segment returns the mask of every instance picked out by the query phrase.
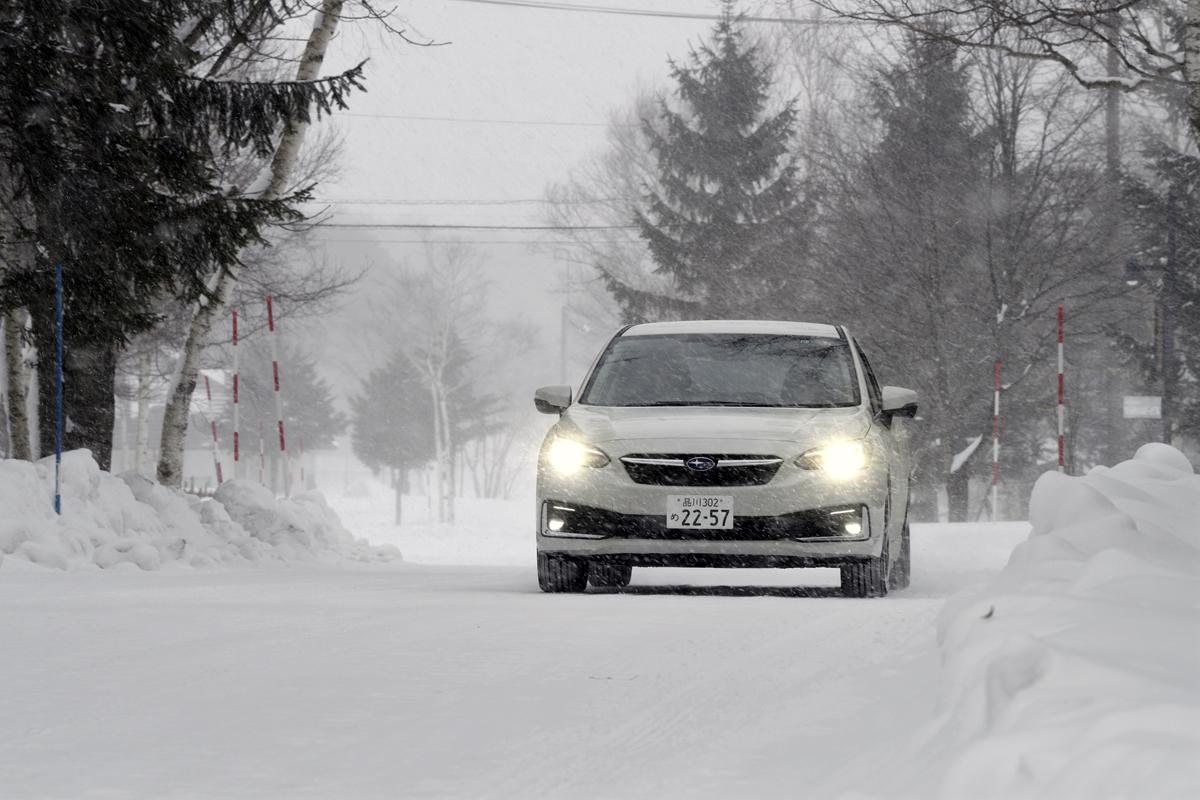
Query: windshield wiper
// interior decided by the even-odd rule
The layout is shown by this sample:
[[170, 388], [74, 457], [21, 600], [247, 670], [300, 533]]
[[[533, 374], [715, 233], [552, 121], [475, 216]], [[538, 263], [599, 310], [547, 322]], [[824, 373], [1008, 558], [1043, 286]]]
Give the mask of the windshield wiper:
[[759, 402], [737, 401], [657, 401], [659, 402], [646, 403], [641, 405], [656, 407], [684, 407], [703, 406], [746, 407], [780, 407], [776, 404]]
[[688, 404], [699, 406], [719, 406], [742, 407], [775, 407], [779, 404], [762, 402], [740, 401], [697, 401]]

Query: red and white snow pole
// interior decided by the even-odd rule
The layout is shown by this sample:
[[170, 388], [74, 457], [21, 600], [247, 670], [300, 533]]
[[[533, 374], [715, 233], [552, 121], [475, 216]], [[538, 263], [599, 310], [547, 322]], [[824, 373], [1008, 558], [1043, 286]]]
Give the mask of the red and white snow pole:
[[996, 359], [995, 364], [993, 438], [993, 454], [991, 496], [992, 522], [998, 521], [998, 490], [1000, 471], [999, 459], [1000, 447], [1000, 405], [1001, 383], [1001, 361]]
[[1057, 435], [1058, 472], [1065, 472], [1066, 463], [1065, 454], [1065, 385], [1064, 362], [1064, 307], [1061, 303], [1058, 307], [1057, 322]]
[[220, 461], [217, 425], [213, 408], [213, 402], [209, 377], [205, 374], [204, 379], [210, 423], [212, 442], [212, 452], [214, 463], [217, 483], [218, 487], [223, 481], [222, 467]]
[[273, 381], [275, 406], [276, 408], [279, 446], [282, 463], [282, 468], [285, 496], [290, 495], [290, 470], [288, 465], [283, 411], [282, 402], [280, 373], [278, 362], [278, 351], [277, 330], [274, 322], [273, 303], [273, 297], [268, 295], [266, 299], [268, 315], [269, 336], [271, 343]]
[[302, 491], [306, 489], [304, 458], [304, 441], [302, 435], [298, 441], [299, 452], [298, 456], [299, 468], [299, 483]]
[[234, 479], [239, 478], [240, 458], [240, 408], [239, 385], [238, 320], [238, 313], [235, 308], [232, 312], [232, 358], [233, 362], [232, 379], [232, 400], [233, 430], [232, 434], [233, 474]]
[[259, 452], [259, 468], [258, 477], [259, 483], [265, 486], [265, 444], [263, 428], [260, 421], [258, 428]]

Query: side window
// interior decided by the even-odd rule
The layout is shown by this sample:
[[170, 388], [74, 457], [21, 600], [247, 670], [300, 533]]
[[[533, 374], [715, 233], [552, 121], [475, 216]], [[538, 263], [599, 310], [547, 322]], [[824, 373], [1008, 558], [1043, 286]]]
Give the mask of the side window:
[[855, 346], [864, 369], [866, 375], [870, 399], [874, 412], [879, 413], [882, 409], [882, 397], [881, 390], [875, 375], [865, 354], [856, 342]]

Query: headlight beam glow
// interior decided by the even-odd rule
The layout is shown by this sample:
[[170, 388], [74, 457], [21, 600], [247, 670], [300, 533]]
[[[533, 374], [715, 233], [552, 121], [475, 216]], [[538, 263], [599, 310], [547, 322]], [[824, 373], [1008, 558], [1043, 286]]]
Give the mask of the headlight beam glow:
[[546, 461], [553, 469], [561, 474], [568, 475], [574, 474], [585, 468], [598, 468], [607, 465], [610, 460], [607, 455], [597, 448], [593, 447], [572, 439], [558, 438], [552, 442], [546, 452]]
[[861, 441], [843, 441], [829, 444], [806, 452], [796, 461], [797, 465], [805, 469], [822, 471], [835, 481], [848, 480], [859, 474], [867, 465], [868, 460], [866, 448]]

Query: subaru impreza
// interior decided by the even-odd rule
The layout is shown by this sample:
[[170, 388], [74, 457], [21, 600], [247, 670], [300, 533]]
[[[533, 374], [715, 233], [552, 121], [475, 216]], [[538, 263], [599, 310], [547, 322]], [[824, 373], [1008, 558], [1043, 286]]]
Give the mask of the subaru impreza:
[[547, 386], [534, 393], [538, 410], [558, 415], [539, 452], [537, 483], [537, 572], [542, 591], [579, 593], [588, 587], [622, 588], [630, 582], [633, 567], [839, 567], [842, 591], [849, 596], [880, 596], [908, 585], [911, 560], [908, 519], [910, 462], [907, 425], [918, 409], [914, 390], [879, 385], [865, 353], [844, 326], [768, 321], [688, 321], [631, 325], [617, 332], [599, 354], [579, 387]]

